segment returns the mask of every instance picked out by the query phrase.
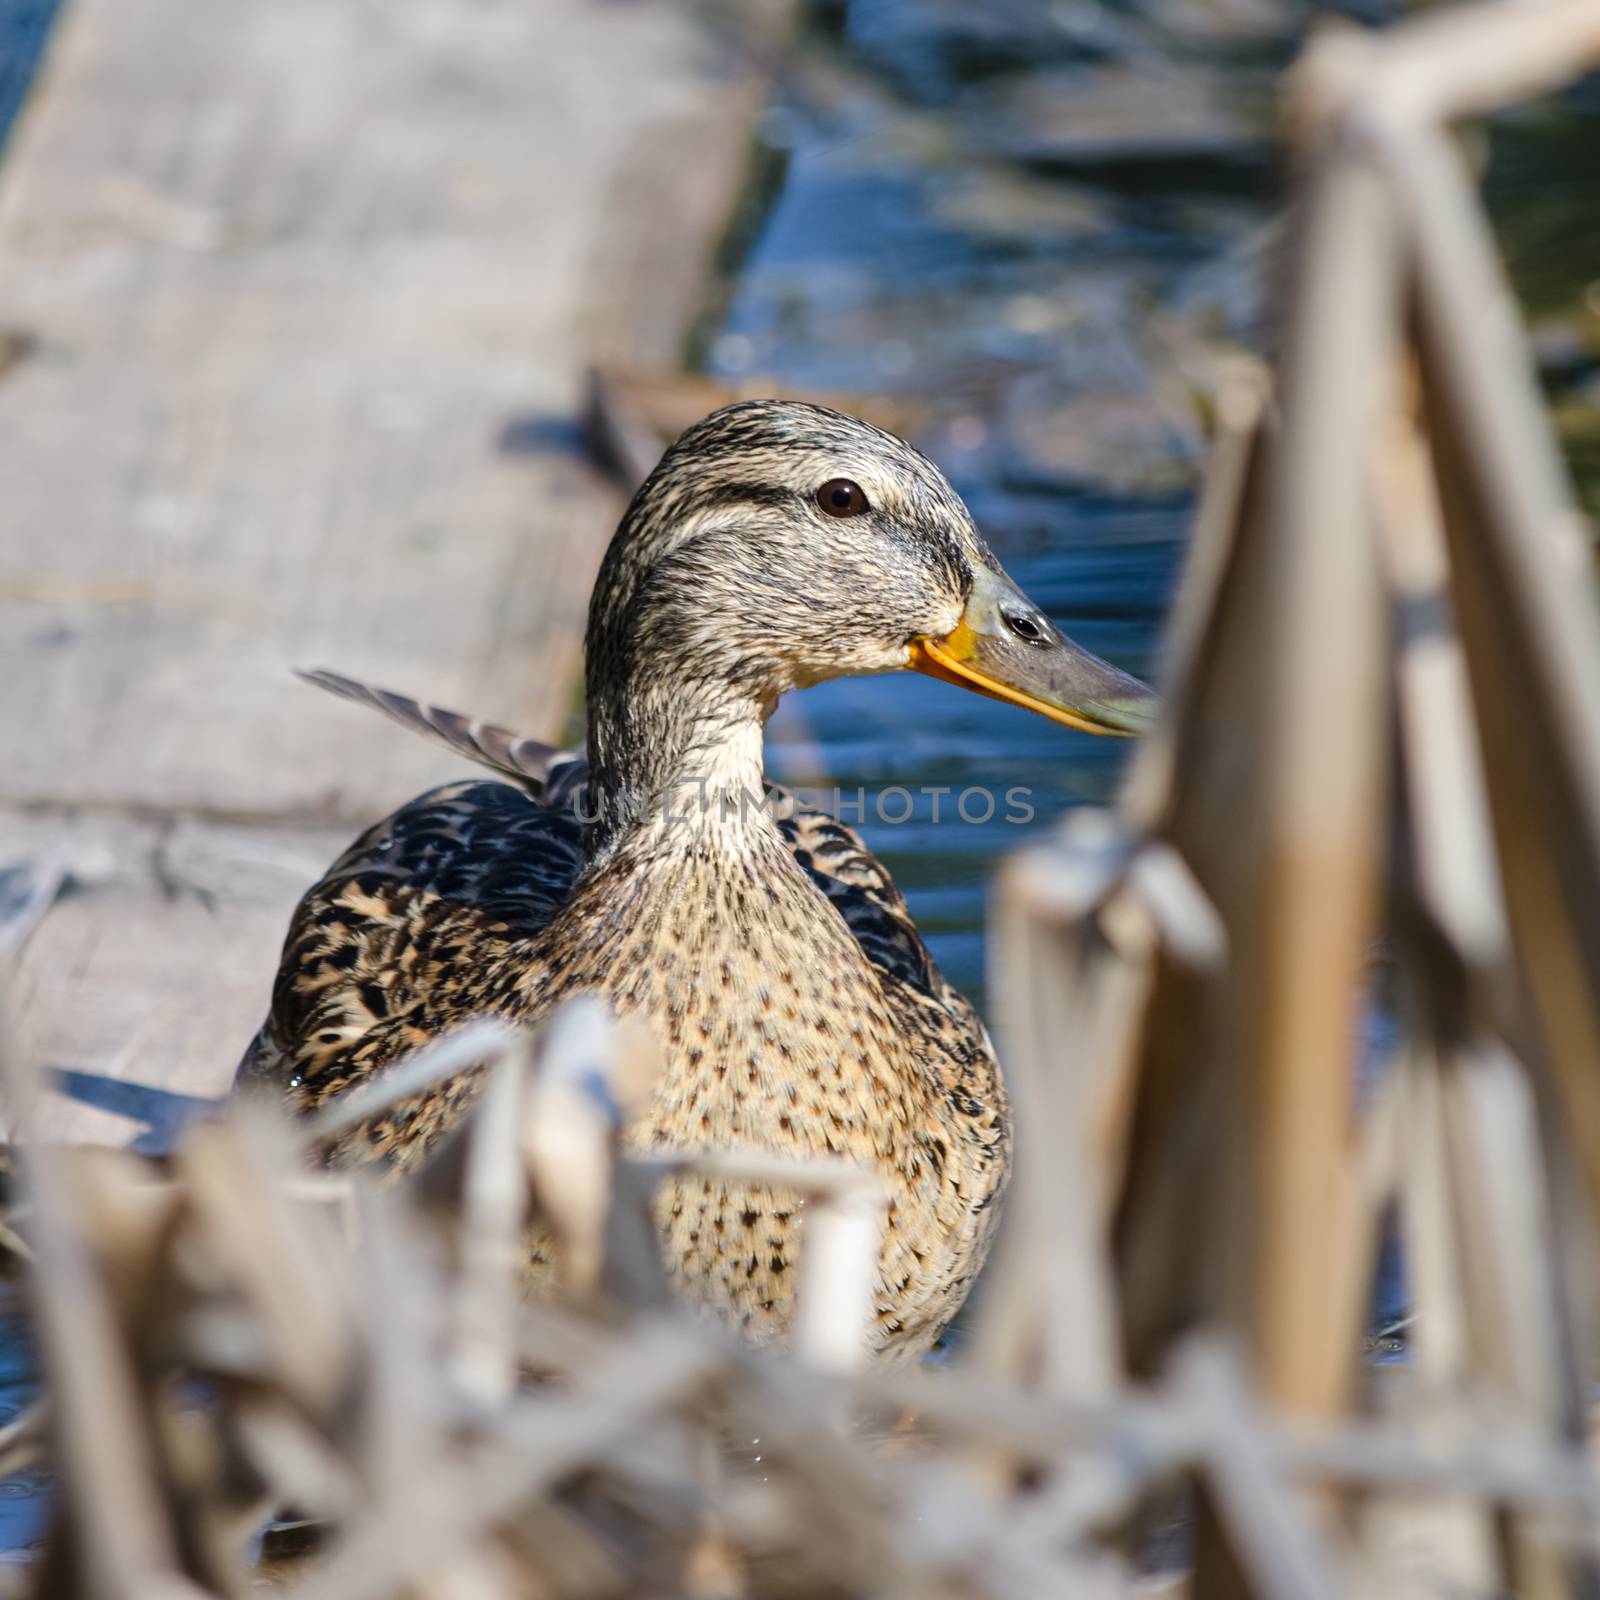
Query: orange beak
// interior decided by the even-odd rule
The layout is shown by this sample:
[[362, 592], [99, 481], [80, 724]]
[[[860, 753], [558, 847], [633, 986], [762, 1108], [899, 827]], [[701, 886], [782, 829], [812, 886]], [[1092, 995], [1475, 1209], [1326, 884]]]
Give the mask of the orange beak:
[[1074, 729], [1111, 737], [1133, 737], [1149, 730], [1158, 700], [1144, 684], [1068, 640], [1003, 573], [980, 566], [962, 620], [944, 637], [922, 636], [910, 643], [910, 668], [965, 689], [1030, 709]]

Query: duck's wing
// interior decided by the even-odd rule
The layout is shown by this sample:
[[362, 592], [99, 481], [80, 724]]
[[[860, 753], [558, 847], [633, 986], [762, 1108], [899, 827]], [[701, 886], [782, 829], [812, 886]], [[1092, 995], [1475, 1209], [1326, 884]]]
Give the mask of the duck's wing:
[[940, 1005], [951, 998], [966, 1010], [966, 1004], [944, 980], [920, 936], [904, 898], [883, 863], [874, 856], [858, 833], [825, 811], [795, 805], [792, 816], [778, 824], [798, 862], [844, 918], [867, 957], [881, 970]]
[[301, 679], [328, 692], [381, 713], [397, 723], [540, 793], [549, 779], [553, 765], [565, 756], [553, 746], [493, 725], [321, 668], [296, 670]]
[[564, 905], [582, 865], [581, 760], [535, 740], [326, 671], [301, 675], [317, 686], [376, 711], [513, 781], [464, 781], [441, 787], [414, 800], [359, 837], [304, 896], [291, 919], [266, 1021], [240, 1064], [239, 1080], [277, 1087], [306, 1109], [471, 1016], [491, 1011], [526, 964], [518, 956]]
[[582, 865], [582, 826], [575, 811], [546, 805], [522, 787], [491, 780], [469, 780], [443, 786], [414, 800], [359, 837], [304, 896], [291, 918], [266, 1020], [242, 1061], [238, 1081], [283, 1091], [296, 1109], [307, 1110], [464, 1021], [499, 1010], [528, 966], [528, 948], [566, 902]]
[[906, 902], [887, 871], [856, 832], [824, 811], [797, 805], [790, 816], [780, 819], [778, 826], [798, 863], [844, 918], [866, 955], [875, 965], [926, 993], [939, 985], [939, 974], [915, 927]]

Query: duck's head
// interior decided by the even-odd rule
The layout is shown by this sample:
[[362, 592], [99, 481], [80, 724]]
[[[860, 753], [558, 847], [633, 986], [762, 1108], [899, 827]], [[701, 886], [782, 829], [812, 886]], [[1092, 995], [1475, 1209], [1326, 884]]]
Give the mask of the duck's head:
[[1033, 710], [1069, 726], [1098, 734], [1129, 737], [1146, 729], [1156, 700], [1148, 687], [1075, 644], [1005, 575], [957, 494], [937, 466], [899, 438], [862, 421], [811, 404], [751, 400], [721, 409], [690, 428], [674, 443], [631, 504], [601, 568], [590, 610], [588, 646], [591, 694], [611, 683], [635, 697], [655, 689], [697, 700], [747, 700], [766, 712], [784, 691], [839, 676], [911, 669]]

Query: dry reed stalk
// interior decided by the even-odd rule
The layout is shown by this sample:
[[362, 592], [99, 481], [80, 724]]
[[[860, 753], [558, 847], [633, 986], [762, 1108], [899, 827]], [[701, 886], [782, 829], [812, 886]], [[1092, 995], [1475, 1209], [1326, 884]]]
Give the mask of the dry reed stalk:
[[[1105, 1209], [1112, 1155], [1094, 1136], [1096, 1103], [1106, 1096], [1094, 1076], [1119, 1057], [1115, 1025], [1084, 1029], [1082, 966], [1095, 960], [1098, 931], [1088, 916], [1120, 851], [1118, 841], [1107, 838], [1083, 853], [1099, 858], [1075, 863], [1089, 879], [1077, 936], [1037, 915], [1028, 901], [1037, 878], [1065, 865], [1050, 852], [1032, 852], [1009, 863], [994, 912], [994, 990], [1016, 1132], [1016, 1170], [1009, 1193], [1007, 1227], [981, 1309], [973, 1350], [979, 1370], [1037, 1384], [1045, 1392], [1089, 1398], [1112, 1391], [1122, 1379], [1112, 1278], [1105, 1243]], [[1073, 1140], [1072, 1149], [1061, 1149], [1063, 1135]], [[1026, 916], [1027, 934], [1016, 923]]]
[[[1538, 1391], [1561, 1360], [1553, 1339], [1553, 1285], [1535, 1280], [1542, 1262], [1541, 1238], [1526, 1216], [1505, 1214], [1523, 1197], [1517, 1185], [1541, 1177], [1522, 1144], [1479, 1198], [1473, 1175], [1484, 1170], [1479, 1098], [1466, 1093], [1486, 1064], [1512, 1098], [1525, 1083], [1488, 1040], [1462, 1036], [1459, 1000], [1464, 972], [1481, 985], [1503, 986], [1509, 949], [1501, 882], [1483, 792], [1483, 769], [1465, 662], [1449, 604], [1449, 568], [1432, 460], [1418, 428], [1398, 414], [1377, 465], [1375, 487], [1382, 552], [1396, 620], [1395, 706], [1403, 793], [1397, 798], [1405, 878], [1398, 892], [1416, 903], [1400, 937], [1402, 1026], [1413, 1042], [1394, 1067], [1409, 1155], [1400, 1177], [1400, 1228], [1412, 1279], [1414, 1394], [1410, 1408], [1417, 1426], [1448, 1436], [1452, 1409], [1480, 1378], [1504, 1382], [1511, 1367]], [[1459, 1502], [1409, 1507], [1410, 1519], [1433, 1518], [1435, 1555], [1428, 1577], [1483, 1591], [1504, 1580], [1496, 1530], [1487, 1510]], [[1404, 1506], [1368, 1508], [1367, 1526], [1373, 1537], [1395, 1537]], [[1540, 1392], [1535, 1413], [1550, 1418], [1552, 1395]], [[1504, 1310], [1520, 1327], [1484, 1326]], [[1481, 1029], [1482, 1020], [1465, 1022], [1470, 1035]], [[1519, 1299], [1509, 1296], [1520, 1267]]]
[[1200, 717], [1197, 701], [1203, 687], [1203, 666], [1215, 650], [1215, 636], [1224, 616], [1224, 596], [1236, 560], [1238, 532], [1247, 520], [1249, 498], [1257, 492], [1271, 392], [1270, 374], [1253, 363], [1237, 362], [1222, 372], [1215, 398], [1215, 431], [1211, 456], [1207, 464], [1181, 582], [1168, 618], [1163, 639], [1161, 669], [1162, 696], [1155, 729], [1133, 751], [1118, 806], [1137, 837], [1166, 830], [1176, 798], [1177, 768], [1185, 730]]
[[[1162, 717], [1156, 731], [1136, 754], [1121, 804], [1130, 835], [1167, 841], [1188, 865], [1230, 938], [1234, 912], [1228, 894], [1240, 881], [1248, 833], [1236, 826], [1244, 770], [1237, 760], [1213, 758], [1229, 748], [1234, 723], [1252, 723], [1262, 681], [1248, 650], [1248, 616], [1260, 606], [1261, 545], [1269, 448], [1266, 377], [1245, 369], [1224, 388], [1217, 456], [1211, 465], [1166, 651]], [[1173, 1331], [1221, 1312], [1225, 1257], [1234, 1249], [1223, 1213], [1228, 1203], [1227, 1164], [1210, 1158], [1227, 1136], [1228, 1109], [1238, 1104], [1224, 985], [1215, 971], [1159, 955], [1125, 1099], [1126, 1155], [1113, 1226], [1123, 1335], [1134, 1371], [1156, 1371]], [[1207, 1258], [1199, 1241], [1215, 1242], [1222, 1254]]]
[[1255, 621], [1273, 691], [1262, 706], [1257, 806], [1238, 820], [1256, 835], [1232, 951], [1246, 1132], [1248, 1188], [1237, 1225], [1258, 1231], [1244, 1305], [1268, 1394], [1288, 1408], [1332, 1415], [1347, 1404], [1363, 1289], [1354, 1281], [1356, 1193], [1351, 1166], [1350, 1042], [1358, 1033], [1366, 954], [1378, 915], [1385, 746], [1376, 733], [1383, 714], [1383, 623], [1372, 542], [1367, 464], [1385, 408], [1383, 381], [1398, 336], [1394, 215], [1380, 175], [1334, 148], [1313, 157], [1302, 196], [1297, 293], [1288, 309], [1281, 439], [1271, 462], [1265, 608]]
[[[1455, 602], [1483, 739], [1496, 758], [1486, 763], [1487, 789], [1513, 930], [1566, 1117], [1595, 1202], [1600, 1200], [1600, 1091], [1591, 1069], [1600, 1046], [1600, 749], [1591, 732], [1600, 722], [1600, 620], [1587, 581], [1577, 519], [1541, 419], [1527, 363], [1506, 308], [1507, 293], [1489, 255], [1487, 238], [1445, 146], [1421, 135], [1393, 156], [1397, 178], [1418, 210], [1419, 320], [1429, 422], [1440, 461]], [[1455, 326], [1471, 306], [1470, 329]]]
[[1350, 32], [1321, 39], [1309, 59], [1295, 70], [1287, 112], [1299, 138], [1330, 141], [1338, 137], [1337, 123], [1349, 122], [1352, 105], [1367, 128], [1382, 119], [1420, 130], [1478, 116], [1564, 87], [1600, 60], [1600, 14], [1585, 0], [1477, 0], [1473, 3], [1418, 15], [1403, 29], [1376, 36]]
[[1433, 460], [1412, 411], [1420, 396], [1412, 394], [1394, 416], [1374, 471], [1380, 552], [1395, 622], [1395, 713], [1399, 750], [1402, 821], [1413, 884], [1408, 886], [1436, 931], [1475, 975], [1492, 983], [1502, 977], [1510, 953], [1504, 898], [1485, 793], [1481, 745], [1463, 647], [1454, 624], [1448, 554]]
[[[1277, 1474], [1255, 1415], [1255, 1400], [1243, 1374], [1224, 1347], [1197, 1342], [1180, 1351], [1174, 1381], [1197, 1417], [1202, 1441], [1204, 1472], [1226, 1524], [1228, 1538], [1240, 1557], [1254, 1593], [1308, 1600], [1330, 1600], [1347, 1590], [1332, 1547], [1324, 1546]], [[1197, 1585], [1207, 1578], [1203, 1570], [1197, 1574]]]

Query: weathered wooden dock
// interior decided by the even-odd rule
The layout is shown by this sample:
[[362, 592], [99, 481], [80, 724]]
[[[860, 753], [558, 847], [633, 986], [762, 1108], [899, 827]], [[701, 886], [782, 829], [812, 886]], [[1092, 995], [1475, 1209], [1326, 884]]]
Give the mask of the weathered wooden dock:
[[597, 352], [655, 366], [674, 360], [742, 173], [760, 75], [669, 0], [542, 0], [536, 5], [460, 5], [451, 0], [216, 0], [199, 12], [181, 0], [72, 0], [0, 169], [0, 326], [28, 354], [0, 375], [0, 863], [27, 863], [35, 884], [65, 875], [22, 960], [12, 1018], [65, 1090], [43, 1125], [77, 1137], [158, 1144], [194, 1099], [220, 1095], [263, 1009], [286, 917], [298, 893], [354, 830], [458, 768], [402, 734], [297, 684], [293, 665], [329, 664], [549, 736], [559, 732], [574, 693], [587, 588], [620, 500], [575, 447], [585, 365]]

